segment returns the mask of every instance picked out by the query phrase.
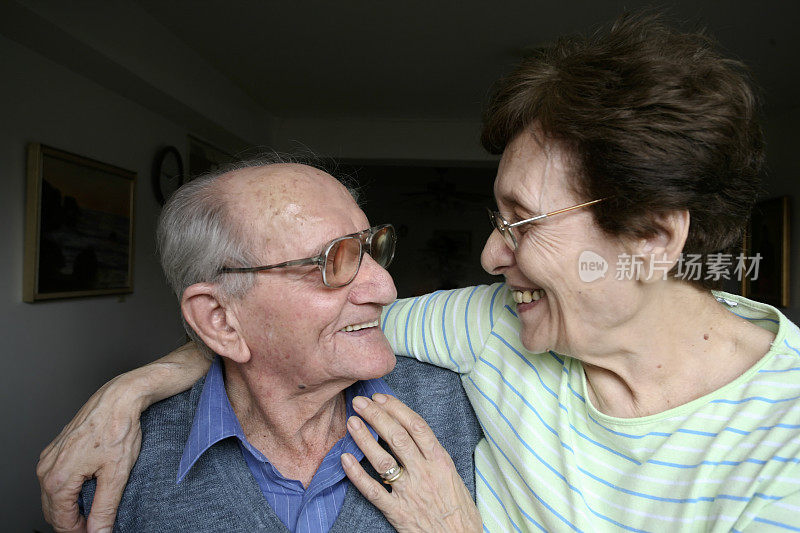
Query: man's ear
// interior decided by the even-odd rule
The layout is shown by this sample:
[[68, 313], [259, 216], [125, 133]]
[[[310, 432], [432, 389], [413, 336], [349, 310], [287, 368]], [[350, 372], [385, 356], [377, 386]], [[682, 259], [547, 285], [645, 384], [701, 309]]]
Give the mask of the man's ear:
[[206, 283], [198, 283], [190, 286], [184, 291], [181, 302], [181, 310], [186, 321], [210, 349], [221, 356], [226, 357], [238, 363], [246, 363], [250, 358], [250, 351], [241, 334], [238, 322], [231, 308], [219, 296], [218, 289], [214, 284]]
[[640, 280], [645, 281], [665, 280], [667, 272], [673, 268], [680, 258], [687, 238], [690, 225], [690, 215], [687, 209], [656, 215], [655, 222], [658, 229], [654, 235], [638, 240], [631, 255], [638, 255], [642, 260], [642, 270]]

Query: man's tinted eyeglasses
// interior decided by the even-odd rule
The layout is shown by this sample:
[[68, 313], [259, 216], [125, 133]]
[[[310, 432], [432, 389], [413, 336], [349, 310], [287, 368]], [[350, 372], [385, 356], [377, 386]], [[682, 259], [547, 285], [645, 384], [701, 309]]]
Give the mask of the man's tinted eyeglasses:
[[395, 252], [396, 240], [396, 234], [392, 224], [385, 224], [334, 239], [325, 245], [322, 253], [313, 257], [288, 261], [277, 264], [254, 267], [223, 267], [220, 273], [233, 273], [256, 272], [295, 266], [310, 265], [317, 265], [321, 272], [324, 285], [330, 288], [338, 288], [350, 284], [356, 276], [360, 267], [364, 253], [367, 252], [381, 267], [386, 268], [390, 265]]

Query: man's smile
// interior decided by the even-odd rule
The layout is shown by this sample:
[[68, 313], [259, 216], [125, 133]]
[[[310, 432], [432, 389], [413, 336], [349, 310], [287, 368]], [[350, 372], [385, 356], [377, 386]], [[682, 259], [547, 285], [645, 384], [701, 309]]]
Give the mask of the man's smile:
[[375, 320], [358, 324], [354, 324], [346, 326], [339, 331], [343, 332], [350, 332], [372, 327], [377, 327], [379, 323], [379, 319], [375, 319]]

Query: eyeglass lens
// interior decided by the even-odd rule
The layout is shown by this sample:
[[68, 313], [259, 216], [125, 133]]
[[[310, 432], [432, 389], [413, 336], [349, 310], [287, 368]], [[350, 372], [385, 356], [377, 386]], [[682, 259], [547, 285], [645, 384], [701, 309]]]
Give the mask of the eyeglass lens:
[[515, 250], [516, 246], [515, 237], [512, 233], [513, 229], [507, 225], [505, 221], [499, 213], [490, 211], [489, 214], [490, 220], [493, 226], [499, 233], [511, 250]]
[[516, 250], [517, 246], [515, 236], [512, 232], [514, 231], [513, 228], [506, 226], [499, 226], [503, 229], [500, 229], [500, 233], [503, 238], [508, 246], [509, 246], [511, 250]]
[[382, 267], [387, 268], [393, 258], [395, 245], [394, 230], [390, 226], [382, 229], [374, 234], [371, 241], [370, 254], [375, 261]]
[[349, 238], [337, 241], [329, 251], [325, 263], [327, 284], [334, 286], [343, 285], [349, 283], [357, 271], [361, 255], [361, 245], [358, 238]]
[[[357, 235], [349, 238], [339, 240], [328, 250], [325, 266], [325, 280], [328, 285], [334, 287], [342, 286], [351, 282], [356, 275], [362, 259], [361, 240]], [[393, 229], [389, 227], [384, 227], [372, 235], [369, 252], [373, 259], [382, 267], [387, 267], [393, 257], [394, 247]]]

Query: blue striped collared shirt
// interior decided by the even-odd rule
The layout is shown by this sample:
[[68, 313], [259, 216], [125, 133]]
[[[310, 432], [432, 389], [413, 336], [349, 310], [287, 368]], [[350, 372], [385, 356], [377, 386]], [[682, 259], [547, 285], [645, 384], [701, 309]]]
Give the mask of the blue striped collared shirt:
[[[290, 531], [297, 533], [326, 532], [330, 529], [339, 513], [349, 484], [340, 462], [341, 453], [352, 453], [360, 461], [364, 455], [348, 433], [334, 445], [324, 458], [306, 490], [299, 481], [284, 478], [265, 456], [249, 443], [228, 399], [224, 384], [221, 359], [217, 357], [208, 372], [195, 414], [191, 431], [179, 466], [177, 482], [182, 480], [200, 456], [215, 443], [230, 437], [237, 438], [245, 460], [266, 499], [277, 515]], [[391, 389], [380, 378], [357, 382], [346, 390], [346, 412], [348, 417], [355, 414], [351, 400], [358, 395], [369, 397], [376, 392], [393, 395]], [[369, 428], [376, 440], [377, 434]]]

